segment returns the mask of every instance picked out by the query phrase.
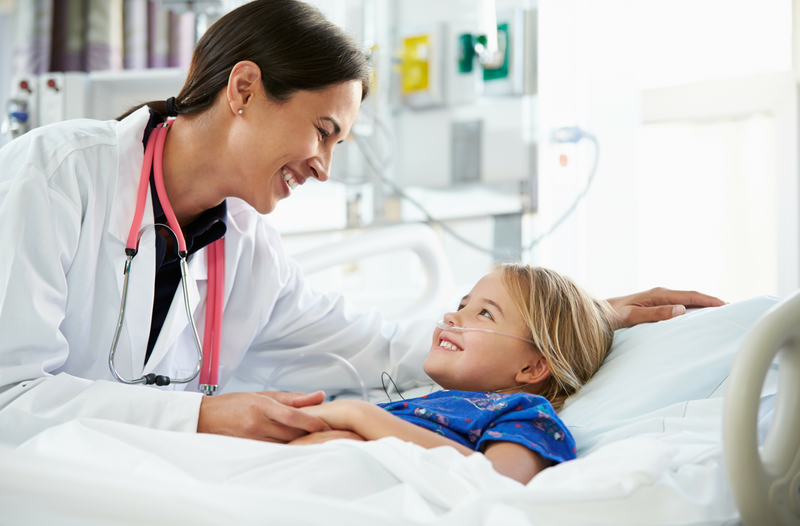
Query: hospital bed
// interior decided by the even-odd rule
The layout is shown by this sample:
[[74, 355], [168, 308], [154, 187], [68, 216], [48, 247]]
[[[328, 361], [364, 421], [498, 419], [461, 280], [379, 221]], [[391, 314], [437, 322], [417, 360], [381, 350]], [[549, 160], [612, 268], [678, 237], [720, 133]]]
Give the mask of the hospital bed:
[[[566, 404], [560, 415], [576, 437], [579, 459], [543, 471], [525, 487], [498, 474], [481, 455], [463, 457], [451, 448], [426, 449], [392, 438], [372, 442], [336, 441], [314, 446], [293, 447], [218, 436], [171, 433], [100, 420], [73, 421], [45, 430], [14, 450], [0, 448], [0, 524], [36, 523], [61, 524], [268, 524], [561, 525], [746, 525], [800, 524], [800, 434], [799, 391], [800, 294], [783, 300], [764, 296], [714, 309], [697, 310], [672, 320], [618, 331], [611, 352], [595, 377]], [[433, 285], [444, 268], [426, 227], [419, 226], [394, 233], [423, 258]], [[343, 252], [365, 256], [377, 249], [375, 237], [349, 242]], [[447, 292], [433, 287], [424, 293], [428, 301], [439, 301]], [[344, 255], [331, 256], [325, 264], [337, 264]], [[303, 266], [325, 266], [299, 258]]]

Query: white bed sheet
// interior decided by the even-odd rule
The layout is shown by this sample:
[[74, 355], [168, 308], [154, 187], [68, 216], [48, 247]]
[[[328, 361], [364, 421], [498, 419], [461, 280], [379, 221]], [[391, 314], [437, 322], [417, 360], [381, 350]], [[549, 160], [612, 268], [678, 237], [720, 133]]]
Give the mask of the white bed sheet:
[[525, 487], [494, 472], [484, 456], [463, 457], [450, 447], [429, 450], [392, 438], [366, 443], [340, 440], [317, 446], [287, 446], [219, 436], [171, 433], [100, 420], [75, 421], [48, 429], [14, 450], [2, 450], [0, 459], [0, 523], [96, 524], [168, 524], [398, 524], [467, 526], [474, 525], [601, 525], [647, 524], [718, 525], [735, 523], [738, 517], [725, 480], [720, 439], [708, 430], [718, 419], [721, 403], [696, 419], [684, 419], [683, 429], [639, 436], [609, 444], [580, 459], [548, 469]]
[[[721, 431], [723, 402], [721, 385], [747, 328], [777, 299], [758, 298], [725, 308], [628, 331], [610, 355], [612, 367], [589, 384], [561, 414], [578, 439], [579, 459], [543, 471], [526, 486], [497, 474], [482, 455], [464, 457], [448, 446], [430, 450], [392, 438], [366, 443], [341, 440], [314, 446], [287, 446], [219, 436], [165, 432], [102, 420], [79, 420], [48, 428], [13, 450], [0, 448], [0, 524], [225, 524], [358, 525], [391, 524], [472, 526], [477, 525], [726, 525], [740, 522], [723, 466]], [[673, 348], [689, 355], [703, 350], [685, 347], [700, 342], [707, 352], [702, 366], [713, 372], [700, 391], [695, 381], [681, 388], [697, 397], [675, 396], [675, 384], [666, 373], [653, 382], [671, 393], [659, 406], [649, 400], [639, 415], [629, 406], [616, 408], [608, 418], [597, 417], [601, 406], [589, 396], [605, 401], [630, 395], [627, 360], [644, 360], [631, 346], [654, 339], [661, 347], [649, 357], [650, 369]], [[774, 386], [768, 381], [763, 400], [762, 437], [768, 424]], [[672, 330], [678, 324], [684, 327], [723, 327], [715, 338], [705, 329], [700, 340], [689, 330]], [[734, 333], [723, 328], [733, 322], [738, 326]], [[669, 333], [677, 340], [665, 341]]]

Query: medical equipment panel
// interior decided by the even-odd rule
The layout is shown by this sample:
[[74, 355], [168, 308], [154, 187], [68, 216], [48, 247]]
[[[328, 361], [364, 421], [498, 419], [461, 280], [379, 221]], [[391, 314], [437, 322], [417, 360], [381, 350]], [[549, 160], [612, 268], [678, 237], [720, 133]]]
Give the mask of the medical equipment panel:
[[12, 87], [9, 99], [5, 105], [1, 132], [4, 134], [8, 133], [12, 139], [21, 135], [38, 125], [39, 86], [36, 75], [30, 74], [18, 76], [12, 79]]

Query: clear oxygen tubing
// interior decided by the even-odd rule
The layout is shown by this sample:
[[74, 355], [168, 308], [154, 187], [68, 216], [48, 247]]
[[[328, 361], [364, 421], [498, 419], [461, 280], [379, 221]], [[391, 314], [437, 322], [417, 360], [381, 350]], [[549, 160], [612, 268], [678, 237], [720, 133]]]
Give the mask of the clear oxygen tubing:
[[[433, 217], [424, 206], [404, 192], [401, 187], [385, 175], [385, 171], [388, 166], [388, 162], [382, 162], [372, 149], [364, 137], [352, 132], [357, 144], [378, 177], [398, 195], [413, 205], [423, 213], [427, 222], [436, 224], [461, 243], [478, 251], [499, 257], [508, 257], [508, 251], [500, 251], [480, 246], [460, 235], [443, 222]], [[596, 137], [574, 127], [556, 130], [553, 135], [553, 142], [578, 142], [584, 138], [591, 141], [595, 146], [595, 153], [594, 160], [585, 185], [583, 189], [567, 209], [551, 226], [547, 231], [536, 238], [528, 245], [521, 247], [523, 251], [532, 249], [544, 239], [553, 233], [575, 210], [580, 202], [586, 195], [596, 175], [600, 153], [600, 148]], [[380, 123], [378, 127], [386, 134], [388, 143], [392, 145], [388, 158], [392, 159], [393, 153], [393, 137], [381, 120], [376, 117], [375, 122]], [[358, 181], [351, 184], [361, 184], [365, 181]], [[350, 181], [340, 181], [350, 185]]]
[[364, 401], [369, 401], [368, 391], [365, 383], [355, 367], [346, 359], [341, 356], [331, 353], [320, 353], [310, 354], [302, 353], [296, 357], [288, 360], [275, 369], [268, 379], [264, 387], [265, 391], [274, 390], [276, 383], [287, 369], [300, 365], [310, 365], [303, 362], [322, 361], [333, 362], [342, 366], [349, 374], [354, 381], [360, 388], [361, 392], [361, 396]]
[[441, 320], [436, 323], [437, 327], [443, 330], [462, 333], [475, 331], [476, 332], [480, 332], [497, 334], [529, 343], [535, 346], [535, 342], [529, 339], [503, 332], [480, 328], [470, 328], [451, 325]]

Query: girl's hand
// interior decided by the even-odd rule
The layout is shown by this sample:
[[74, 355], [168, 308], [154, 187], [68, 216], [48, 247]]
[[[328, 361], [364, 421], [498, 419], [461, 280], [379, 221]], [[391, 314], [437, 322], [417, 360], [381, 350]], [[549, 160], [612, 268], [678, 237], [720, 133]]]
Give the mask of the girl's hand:
[[361, 441], [366, 441], [363, 437], [352, 431], [346, 430], [332, 430], [328, 431], [325, 431], [313, 433], [306, 435], [289, 442], [290, 445], [307, 445], [324, 443], [331, 440], [342, 439], [347, 439]]
[[710, 307], [724, 306], [726, 302], [714, 297], [693, 291], [678, 291], [662, 288], [655, 288], [650, 290], [630, 295], [606, 300], [617, 313], [618, 319], [616, 329], [631, 327], [640, 323], [653, 322], [667, 320], [685, 313], [687, 308]]
[[366, 413], [379, 408], [367, 402], [356, 400], [338, 400], [319, 405], [305, 407], [301, 409], [304, 413], [320, 419], [326, 423], [329, 427], [335, 430], [339, 430], [358, 431], [354, 428]]

